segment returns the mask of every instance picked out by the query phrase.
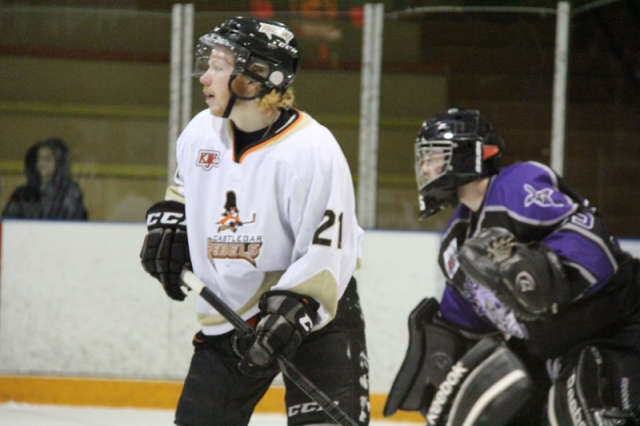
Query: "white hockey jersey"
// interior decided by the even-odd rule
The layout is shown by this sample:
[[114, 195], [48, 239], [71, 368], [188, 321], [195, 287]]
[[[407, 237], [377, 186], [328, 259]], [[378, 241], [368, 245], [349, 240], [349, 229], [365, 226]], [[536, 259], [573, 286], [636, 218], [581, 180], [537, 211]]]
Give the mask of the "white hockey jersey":
[[[321, 303], [316, 330], [324, 325], [336, 314], [337, 304], [356, 268], [363, 232], [357, 223], [352, 179], [345, 156], [330, 131], [305, 113], [298, 111], [271, 137], [244, 151], [240, 158], [234, 158], [233, 134], [228, 120], [213, 116], [205, 109], [191, 121], [178, 139], [176, 151], [177, 157], [176, 187], [169, 187], [166, 199], [176, 199], [185, 203], [188, 239], [193, 270], [218, 296], [246, 320], [260, 311], [257, 304], [261, 295], [270, 289], [287, 290], [313, 297]], [[205, 334], [214, 335], [230, 331], [233, 327], [199, 296], [196, 309]]]

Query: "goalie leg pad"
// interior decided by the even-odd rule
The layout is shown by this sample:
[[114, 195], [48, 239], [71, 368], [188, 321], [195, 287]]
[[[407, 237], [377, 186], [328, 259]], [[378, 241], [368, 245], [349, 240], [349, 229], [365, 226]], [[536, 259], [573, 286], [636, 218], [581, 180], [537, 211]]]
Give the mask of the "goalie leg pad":
[[547, 412], [547, 420], [551, 426], [571, 425], [580, 426], [605, 425], [609, 426], [624, 425], [640, 425], [640, 407], [638, 383], [637, 357], [633, 366], [628, 362], [632, 359], [627, 355], [613, 351], [602, 351], [595, 346], [588, 346], [564, 357], [561, 362], [562, 366], [549, 392]]
[[498, 426], [506, 424], [527, 400], [532, 392], [532, 381], [524, 365], [518, 358], [498, 337], [486, 337], [481, 340], [455, 364], [433, 399], [426, 416], [428, 426], [443, 425], [454, 426], [484, 424]]
[[424, 413], [437, 389], [438, 385], [443, 381], [455, 361], [461, 357], [464, 352], [466, 345], [465, 340], [454, 332], [441, 325], [432, 324], [440, 305], [435, 299], [429, 298], [422, 301], [411, 313], [408, 320], [409, 334], [409, 345], [402, 365], [396, 376], [385, 405], [383, 413], [386, 417], [390, 416], [399, 409], [411, 411], [420, 411]]

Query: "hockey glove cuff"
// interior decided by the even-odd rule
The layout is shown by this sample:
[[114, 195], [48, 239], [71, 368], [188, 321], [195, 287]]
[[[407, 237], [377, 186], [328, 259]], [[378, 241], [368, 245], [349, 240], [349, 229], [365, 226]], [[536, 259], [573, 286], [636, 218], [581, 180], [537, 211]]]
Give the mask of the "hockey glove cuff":
[[153, 205], [146, 213], [148, 233], [144, 240], [140, 255], [142, 266], [147, 272], [160, 281], [167, 295], [174, 300], [183, 301], [187, 295], [182, 291], [180, 283], [180, 274], [184, 266], [191, 270], [191, 262], [186, 230], [185, 204], [174, 201], [162, 201]]
[[[294, 354], [301, 342], [311, 331], [316, 321], [319, 304], [316, 300], [310, 297], [287, 291], [269, 291], [262, 295], [259, 303], [262, 318], [257, 325], [253, 340], [246, 347], [243, 360], [239, 363], [239, 369], [244, 373], [250, 375], [262, 375], [264, 371], [259, 370], [270, 370], [275, 367], [275, 361], [279, 353], [290, 359]], [[242, 352], [242, 342], [238, 342], [238, 349]]]

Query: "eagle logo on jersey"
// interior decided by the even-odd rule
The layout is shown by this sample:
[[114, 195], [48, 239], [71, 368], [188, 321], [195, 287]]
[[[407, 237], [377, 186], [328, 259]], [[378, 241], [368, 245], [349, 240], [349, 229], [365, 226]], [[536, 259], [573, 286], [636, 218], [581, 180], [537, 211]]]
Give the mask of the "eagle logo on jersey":
[[226, 201], [224, 207], [223, 218], [215, 224], [219, 225], [218, 232], [231, 231], [234, 235], [224, 234], [218, 234], [207, 239], [207, 255], [211, 263], [216, 268], [214, 259], [242, 259], [247, 261], [255, 267], [256, 263], [255, 259], [259, 256], [263, 242], [262, 235], [235, 235], [236, 232], [238, 228], [248, 224], [255, 223], [257, 214], [253, 213], [251, 221], [241, 221], [240, 214], [236, 200], [236, 195], [234, 191], [228, 191], [226, 194]]
[[255, 223], [256, 215], [257, 214], [253, 213], [251, 221], [242, 222], [240, 219], [239, 212], [236, 202], [236, 195], [234, 191], [228, 191], [226, 194], [226, 202], [224, 207], [225, 211], [222, 214], [223, 217], [220, 221], [215, 223], [220, 225], [218, 228], [218, 232], [226, 230], [230, 230], [235, 233], [238, 227], [248, 224]]
[[562, 204], [557, 204], [553, 201], [552, 196], [554, 192], [552, 188], [544, 188], [538, 191], [537, 192], [535, 188], [528, 184], [525, 184], [524, 187], [528, 194], [524, 202], [526, 208], [534, 204], [538, 205], [542, 207], [562, 207]]
[[220, 160], [220, 152], [216, 151], [200, 150], [198, 154], [198, 158], [195, 164], [204, 168], [203, 169], [207, 171], [213, 167], [218, 167]]

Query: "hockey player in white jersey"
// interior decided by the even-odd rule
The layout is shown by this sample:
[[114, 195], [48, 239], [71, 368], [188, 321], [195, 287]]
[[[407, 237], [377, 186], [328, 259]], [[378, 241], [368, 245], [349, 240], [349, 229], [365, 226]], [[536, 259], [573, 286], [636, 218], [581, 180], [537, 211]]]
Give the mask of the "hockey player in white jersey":
[[[176, 185], [168, 188], [165, 200], [153, 205], [147, 213], [148, 232], [140, 255], [144, 269], [159, 280], [168, 296], [179, 301], [186, 298], [179, 281], [182, 267], [190, 268], [213, 292], [257, 330], [252, 339], [244, 339], [202, 298], [197, 299], [197, 314], [202, 327], [193, 340], [195, 351], [176, 411], [175, 424], [185, 426], [247, 425], [254, 409], [279, 371], [275, 359], [281, 353], [360, 425], [369, 423], [368, 365], [363, 318], [353, 274], [359, 260], [362, 231], [357, 222], [352, 179], [346, 159], [332, 133], [307, 114], [293, 107], [294, 97], [290, 85], [301, 66], [296, 37], [283, 23], [240, 17], [229, 19], [199, 39], [195, 60], [195, 75], [199, 77], [208, 108], [195, 116], [178, 139]], [[331, 418], [285, 377], [288, 425], [333, 424]]]

